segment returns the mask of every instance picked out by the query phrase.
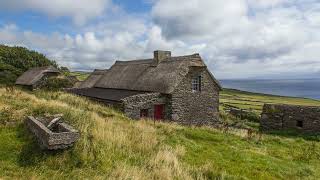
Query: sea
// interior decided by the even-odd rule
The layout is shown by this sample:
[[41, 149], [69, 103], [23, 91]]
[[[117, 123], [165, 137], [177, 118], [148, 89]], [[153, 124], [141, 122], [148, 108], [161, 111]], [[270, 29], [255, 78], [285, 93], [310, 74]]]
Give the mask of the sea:
[[228, 88], [235, 89], [252, 92], [277, 95], [286, 96], [301, 97], [315, 99], [320, 100], [320, 79], [283, 79], [279, 80], [261, 79], [249, 79], [243, 80], [230, 79], [226, 80], [220, 80], [220, 82], [224, 88]]

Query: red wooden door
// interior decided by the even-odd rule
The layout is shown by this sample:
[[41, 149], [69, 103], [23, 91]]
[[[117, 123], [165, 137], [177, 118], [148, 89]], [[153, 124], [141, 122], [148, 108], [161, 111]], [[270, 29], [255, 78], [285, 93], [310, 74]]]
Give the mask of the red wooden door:
[[160, 105], [155, 105], [154, 108], [154, 117], [157, 121], [158, 120], [164, 119], [164, 105], [162, 104]]

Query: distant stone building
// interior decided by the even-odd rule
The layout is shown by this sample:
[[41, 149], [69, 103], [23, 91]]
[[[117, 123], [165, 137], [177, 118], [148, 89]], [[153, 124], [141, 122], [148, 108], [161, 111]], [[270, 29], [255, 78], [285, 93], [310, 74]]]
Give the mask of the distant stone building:
[[102, 71], [97, 75], [96, 70], [80, 88], [71, 90], [70, 92], [83, 96], [108, 104], [120, 107], [126, 115], [134, 119], [145, 118], [164, 119], [173, 121], [184, 124], [205, 125], [212, 125], [218, 122], [219, 118], [219, 93], [221, 86], [208, 69], [199, 54], [196, 54], [184, 56], [172, 57], [170, 51], [155, 51], [152, 59], [137, 60], [129, 61], [117, 61], [110, 69]]
[[280, 130], [287, 130], [292, 129], [297, 130], [302, 132], [315, 133], [320, 133], [320, 107], [306, 106], [287, 105], [279, 104], [264, 104], [263, 111], [261, 117], [261, 123], [260, 121], [261, 130], [265, 131]]
[[38, 67], [30, 69], [22, 74], [16, 81], [15, 84], [21, 86], [26, 87], [33, 90], [38, 88], [45, 83], [45, 80], [50, 77], [57, 76], [61, 75], [60, 74], [59, 70], [52, 66], [48, 66], [44, 67]]

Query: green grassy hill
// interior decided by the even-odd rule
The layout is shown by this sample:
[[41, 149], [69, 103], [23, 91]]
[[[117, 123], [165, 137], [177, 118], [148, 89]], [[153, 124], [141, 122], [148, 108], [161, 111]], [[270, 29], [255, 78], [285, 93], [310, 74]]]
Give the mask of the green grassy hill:
[[[85, 99], [61, 92], [49, 92], [39, 91], [34, 93], [17, 90], [6, 90], [0, 87], [0, 178], [9, 179], [68, 179], [72, 178], [103, 179], [107, 177], [111, 179], [243, 179], [318, 179], [320, 175], [320, 136], [293, 136], [289, 134], [255, 134], [249, 137], [246, 131], [234, 129], [228, 131], [201, 127], [186, 127], [174, 124], [164, 123], [153, 123], [153, 121], [134, 121], [127, 118], [120, 113], [107, 107], [101, 106]], [[40, 151], [32, 135], [28, 132], [23, 124], [23, 119], [28, 115], [42, 115], [46, 113], [51, 114], [63, 113], [67, 121], [81, 131], [81, 137], [74, 147], [65, 151], [52, 152]], [[226, 96], [231, 96], [233, 101], [235, 97], [245, 96], [249, 99], [259, 99], [265, 95], [249, 94], [240, 92], [226, 91], [222, 93], [223, 101], [227, 100]], [[278, 101], [282, 103], [283, 97], [279, 97]], [[296, 99], [305, 102], [310, 100]], [[272, 98], [277, 102], [277, 97]]]

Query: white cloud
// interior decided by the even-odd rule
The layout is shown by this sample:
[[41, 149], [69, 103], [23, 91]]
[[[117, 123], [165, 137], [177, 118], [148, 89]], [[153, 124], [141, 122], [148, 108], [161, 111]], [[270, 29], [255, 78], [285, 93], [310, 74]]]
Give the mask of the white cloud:
[[94, 18], [103, 14], [107, 7], [111, 6], [111, 0], [54, 0], [50, 1], [46, 0], [10, 0], [8, 1], [0, 1], [0, 9], [5, 10], [14, 10], [18, 11], [25, 10], [32, 10], [40, 12], [48, 15], [54, 17], [71, 17], [77, 25], [82, 25], [88, 20]]
[[228, 78], [254, 77], [269, 76], [277, 74], [295, 75], [305, 73], [309, 71], [318, 72], [320, 65], [320, 52], [318, 54], [316, 44], [320, 43], [320, 37], [318, 32], [320, 15], [318, 11], [320, 3], [313, 0], [304, 1], [274, 0], [200, 0], [192, 0], [188, 1], [178, 0], [157, 0], [152, 11], [154, 21], [162, 30], [162, 36], [170, 41], [179, 40], [187, 44], [189, 48], [201, 43], [203, 48], [199, 49], [201, 53], [206, 59], [209, 66], [219, 77]]
[[278, 6], [289, 2], [291, 0], [248, 0], [250, 6], [252, 6], [256, 8], [268, 8]]
[[[91, 70], [95, 68], [108, 68], [115, 60], [122, 59], [132, 59], [141, 57], [145, 57], [145, 50], [146, 43], [144, 37], [147, 31], [146, 24], [148, 23], [138, 19], [124, 16], [111, 20], [113, 21], [102, 22], [96, 25], [79, 28], [79, 33], [74, 35], [68, 34], [63, 34], [58, 32], [50, 33], [45, 33], [34, 32], [30, 30], [19, 29], [16, 25], [12, 24], [0, 27], [0, 40], [1, 44], [24, 46], [41, 52], [51, 59], [56, 60], [60, 65], [67, 66], [74, 70]], [[126, 28], [130, 25], [130, 29]]]
[[[245, 2], [245, 0], [239, 0], [235, 1], [231, 0], [201, 0], [203, 1], [195, 0], [191, 0], [187, 1], [181, 0], [159, 0], [154, 6], [152, 12], [153, 18], [156, 24], [161, 26], [164, 35], [168, 38], [202, 38], [206, 38], [207, 34], [218, 32], [225, 29], [229, 29], [231, 31], [234, 26], [241, 21], [245, 21], [245, 19], [241, 19], [241, 17], [245, 17], [247, 9]], [[223, 23], [222, 20], [227, 22], [229, 23]]]

